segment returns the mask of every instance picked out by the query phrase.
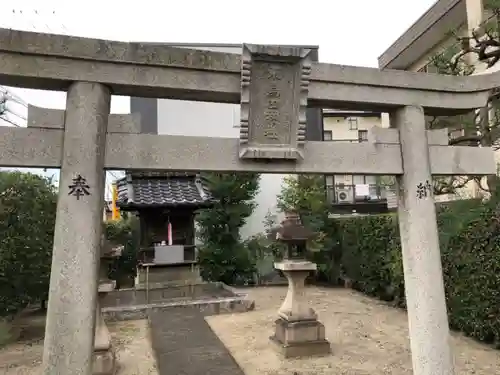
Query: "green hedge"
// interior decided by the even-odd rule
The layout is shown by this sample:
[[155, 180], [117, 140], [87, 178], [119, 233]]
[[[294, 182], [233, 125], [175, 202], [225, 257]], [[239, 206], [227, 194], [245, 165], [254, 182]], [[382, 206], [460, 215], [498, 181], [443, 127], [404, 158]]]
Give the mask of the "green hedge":
[[[486, 204], [475, 201], [461, 201], [437, 207], [444, 279], [450, 327], [485, 342], [498, 344], [500, 340], [500, 209], [493, 200]], [[352, 282], [352, 286], [366, 294], [386, 300], [393, 300], [397, 306], [405, 307], [403, 275], [397, 216], [393, 214], [337, 220], [336, 224], [340, 226], [340, 239], [342, 251], [341, 265], [344, 278]]]

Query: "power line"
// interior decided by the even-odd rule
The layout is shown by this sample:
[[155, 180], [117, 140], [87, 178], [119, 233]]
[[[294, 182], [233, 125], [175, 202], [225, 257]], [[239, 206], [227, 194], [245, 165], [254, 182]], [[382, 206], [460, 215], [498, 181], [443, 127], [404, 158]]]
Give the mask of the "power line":
[[0, 86], [0, 118], [5, 121], [18, 127], [22, 126], [14, 120], [10, 119], [7, 117], [9, 114], [14, 116], [26, 122], [27, 120], [26, 116], [20, 113], [14, 108], [8, 105], [11, 102], [21, 106], [26, 110], [29, 104], [17, 95], [13, 94], [10, 90], [3, 86]]
[[[17, 25], [19, 20], [23, 23], [28, 23], [28, 27], [29, 31], [69, 34], [69, 31], [63, 22], [56, 22], [57, 24], [53, 25], [54, 21], [59, 17], [55, 10], [46, 12], [42, 12], [37, 9], [23, 10], [24, 9], [13, 8], [12, 13], [14, 20], [13, 25]], [[6, 117], [7, 113], [11, 114], [22, 120], [27, 121], [26, 117], [18, 113], [14, 110], [6, 106], [7, 100], [27, 108], [29, 104], [19, 96], [13, 93], [8, 89], [6, 87], [0, 86], [0, 119], [16, 127], [22, 127], [21, 125]], [[112, 196], [111, 184], [106, 183], [105, 192]], [[117, 175], [110, 171], [106, 171], [116, 180], [121, 179]], [[49, 16], [53, 20], [48, 20]], [[54, 179], [58, 184], [58, 179]], [[54, 30], [54, 27], [60, 30]], [[48, 170], [44, 169], [44, 173]], [[17, 29], [19, 27], [12, 27]]]
[[[17, 26], [18, 22], [14, 22], [20, 19], [23, 23], [27, 22], [29, 27], [30, 31], [43, 32], [55, 33], [58, 31], [53, 29], [53, 21], [57, 20], [57, 16], [56, 10], [48, 11], [43, 12], [37, 9], [28, 9], [12, 8], [11, 10], [14, 20], [13, 24]], [[59, 23], [59, 22], [55, 25], [57, 29], [62, 29], [63, 33], [67, 34], [68, 30], [63, 22]], [[53, 20], [48, 21], [47, 17], [53, 18]]]
[[28, 103], [22, 99], [22, 98], [11, 91], [6, 87], [4, 86], [0, 86], [0, 93], [3, 98], [11, 100], [27, 108], [28, 107]]
[[14, 126], [17, 127], [22, 127], [22, 126], [16, 123], [15, 123], [7, 118], [6, 119], [5, 115], [0, 115], [0, 120], [4, 121], [5, 122], [9, 123]]

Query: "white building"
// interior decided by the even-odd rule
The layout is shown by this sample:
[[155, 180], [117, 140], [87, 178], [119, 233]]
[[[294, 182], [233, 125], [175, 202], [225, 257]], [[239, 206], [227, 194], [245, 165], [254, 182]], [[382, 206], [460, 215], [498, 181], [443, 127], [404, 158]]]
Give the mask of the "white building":
[[[332, 214], [359, 214], [382, 213], [395, 208], [397, 204], [394, 193], [381, 184], [380, 177], [372, 175], [355, 175], [351, 174], [343, 175], [326, 175], [327, 197], [332, 206]], [[384, 113], [361, 111], [346, 111], [329, 109], [323, 111], [323, 138], [325, 142], [358, 143], [368, 141], [368, 132], [374, 127], [389, 127], [389, 120], [388, 115]]]

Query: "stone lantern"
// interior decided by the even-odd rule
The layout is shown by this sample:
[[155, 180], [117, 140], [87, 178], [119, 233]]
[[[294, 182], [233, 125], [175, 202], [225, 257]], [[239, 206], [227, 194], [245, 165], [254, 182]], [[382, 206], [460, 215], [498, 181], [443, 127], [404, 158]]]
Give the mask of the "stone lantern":
[[275, 263], [275, 268], [283, 272], [288, 281], [288, 289], [286, 297], [278, 312], [278, 318], [275, 322], [275, 333], [271, 338], [286, 358], [329, 354], [331, 351], [329, 342], [325, 338], [325, 328], [318, 320], [315, 311], [309, 307], [305, 294], [305, 280], [311, 271], [318, 269], [316, 264], [306, 260], [307, 242], [314, 234], [302, 225], [298, 214], [288, 212], [276, 234], [276, 239], [286, 244], [286, 251], [283, 261]]
[[313, 233], [302, 225], [301, 221], [298, 215], [293, 213], [287, 213], [285, 219], [282, 223], [282, 226], [278, 229], [276, 239], [286, 245], [286, 251], [284, 255], [284, 259], [289, 260], [305, 260], [307, 248], [307, 242], [313, 235]]

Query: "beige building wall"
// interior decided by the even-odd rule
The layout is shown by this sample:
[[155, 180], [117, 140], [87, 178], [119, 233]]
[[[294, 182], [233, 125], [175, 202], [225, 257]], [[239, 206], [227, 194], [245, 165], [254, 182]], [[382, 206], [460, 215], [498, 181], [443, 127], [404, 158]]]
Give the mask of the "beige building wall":
[[482, 0], [465, 0], [466, 2], [467, 22], [467, 26], [469, 35], [474, 30], [482, 23], [484, 19], [487, 19], [490, 15], [485, 13], [483, 2]]
[[[365, 113], [352, 111], [348, 113], [340, 111], [331, 111], [325, 110], [323, 119], [324, 129], [324, 137], [325, 141], [347, 142], [358, 142], [367, 140], [368, 131], [375, 126], [382, 126], [382, 121], [380, 116], [376, 114], [370, 116]], [[347, 185], [364, 184], [377, 184], [376, 176], [363, 176], [341, 175], [335, 175], [335, 184], [342, 183]], [[334, 183], [332, 176], [327, 176], [326, 181], [327, 185], [332, 186]]]
[[[324, 110], [323, 124], [324, 128], [324, 140], [336, 142], [358, 142], [367, 141], [368, 133], [373, 127], [389, 127], [389, 118], [388, 114], [384, 114], [356, 111], [351, 111], [347, 112], [332, 110]], [[325, 176], [325, 180], [329, 193], [334, 194], [331, 190], [336, 191], [335, 185], [342, 184], [354, 186], [361, 185], [370, 185], [369, 190], [369, 195], [371, 199], [379, 199], [383, 198], [387, 199], [387, 204], [390, 209], [397, 207], [397, 200], [394, 190], [381, 185], [379, 177], [372, 175], [350, 175], [343, 175]]]
[[324, 132], [332, 131], [332, 140], [351, 140], [358, 141], [359, 131], [367, 131], [375, 126], [382, 126], [382, 121], [380, 116], [372, 116], [366, 117], [356, 116], [356, 113], [353, 113], [349, 116], [333, 116], [327, 113], [324, 117]]

